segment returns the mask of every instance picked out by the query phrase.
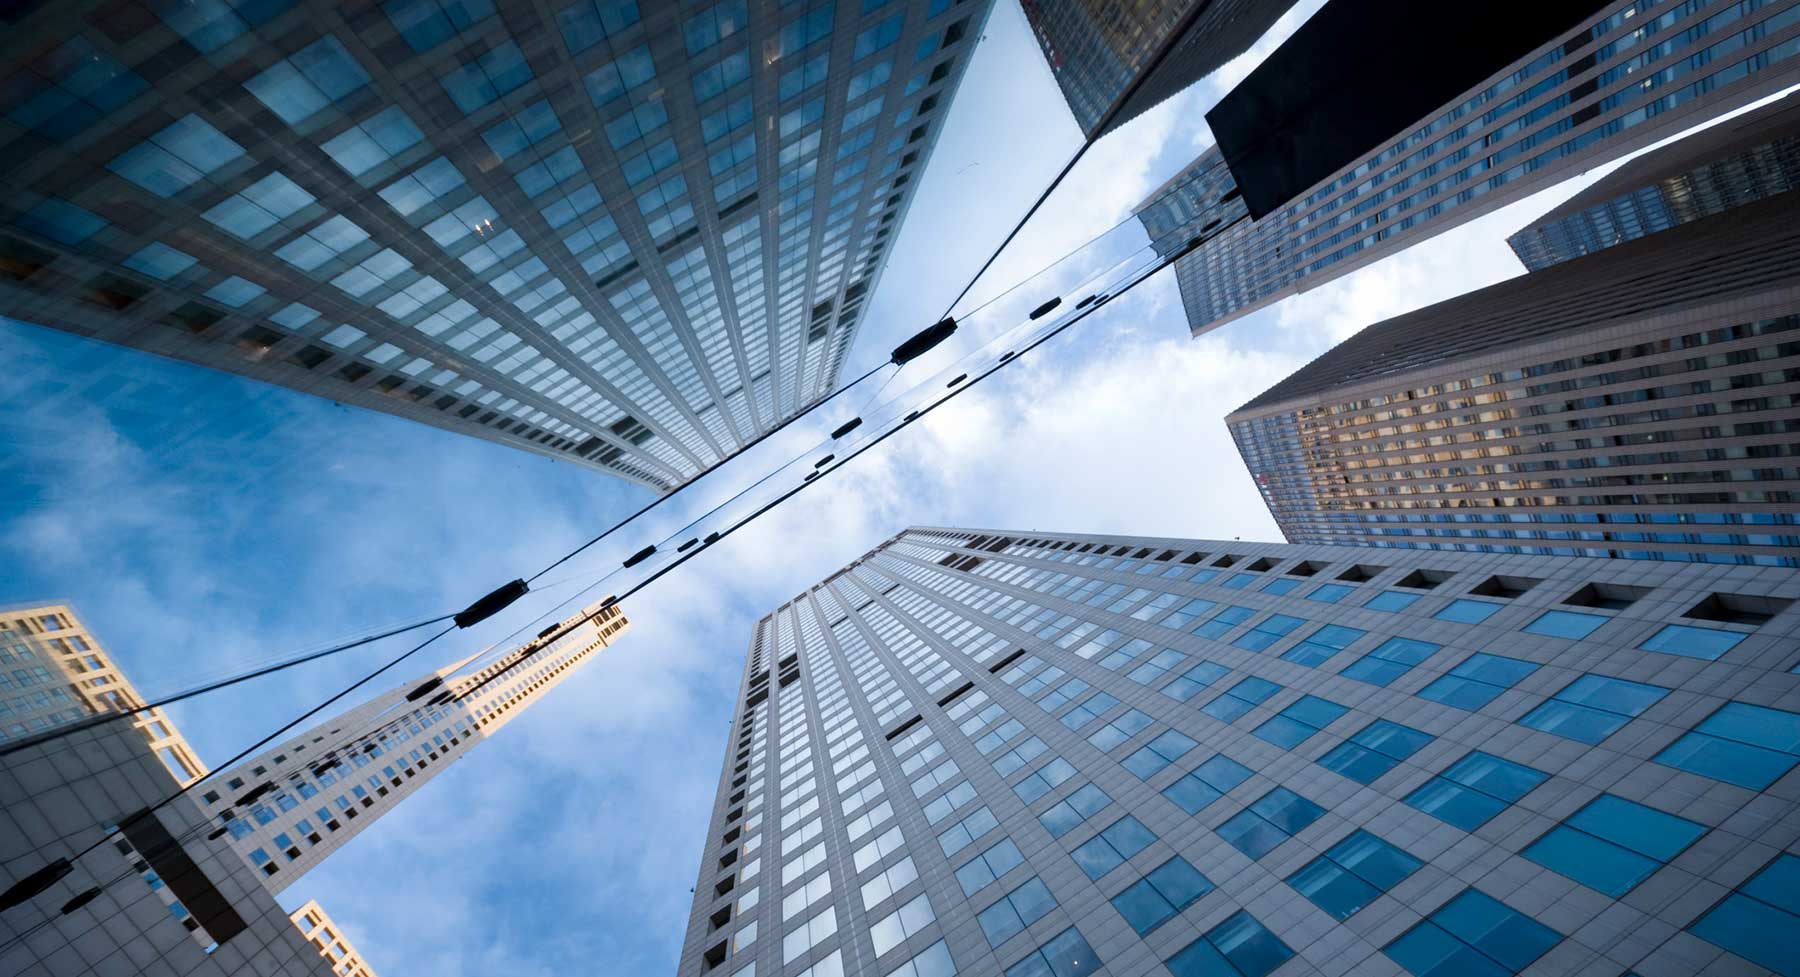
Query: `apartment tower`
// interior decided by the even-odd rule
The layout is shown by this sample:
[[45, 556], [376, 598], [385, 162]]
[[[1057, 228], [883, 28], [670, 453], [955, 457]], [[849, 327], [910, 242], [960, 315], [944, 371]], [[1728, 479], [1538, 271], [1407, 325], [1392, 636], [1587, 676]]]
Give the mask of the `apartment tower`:
[[918, 527], [903, 532], [762, 619], [752, 634], [678, 973], [810, 977], [1346, 975], [1793, 974], [1800, 871], [1800, 574], [1793, 569]]
[[326, 959], [337, 977], [378, 977], [354, 945], [344, 936], [340, 927], [324, 910], [316, 899], [312, 899], [290, 914], [290, 918], [305, 938], [312, 942], [322, 957]]

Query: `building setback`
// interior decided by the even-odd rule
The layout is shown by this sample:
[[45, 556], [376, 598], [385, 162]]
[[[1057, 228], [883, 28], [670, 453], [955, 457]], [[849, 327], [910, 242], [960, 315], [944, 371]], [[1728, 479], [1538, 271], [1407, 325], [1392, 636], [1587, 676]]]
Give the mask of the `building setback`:
[[[1234, 186], [1212, 198], [1166, 204], [1191, 215], [1191, 223], [1157, 235], [1159, 249], [1183, 243], [1203, 228], [1214, 228], [1209, 243], [1176, 261], [1177, 277], [1191, 331], [1197, 335], [1286, 297], [1325, 283], [1586, 169], [1657, 141], [1702, 120], [1780, 91], [1800, 78], [1800, 0], [1748, 3], [1729, 0], [1634, 0], [1608, 3], [1581, 27], [1492, 78], [1266, 216], [1253, 222]], [[1216, 147], [1201, 155], [1189, 170], [1224, 168]], [[1154, 213], [1146, 222], [1154, 234], [1169, 222]], [[1160, 207], [1155, 196], [1140, 206], [1140, 213]]]
[[[1055, 80], [1086, 138], [1101, 137], [1209, 74], [1250, 47], [1292, 4], [1292, 0], [1134, 0], [1124, 3], [1095, 0], [1022, 0], [1021, 6]], [[1192, 21], [1163, 60], [1128, 99], [1126, 93], [1136, 77], [1148, 67], [1166, 40], [1191, 16]], [[1117, 115], [1102, 126], [1116, 105]]]
[[1793, 392], [1800, 364], [1800, 194], [1784, 194], [1598, 252], [1370, 326], [1227, 416], [1227, 424], [1264, 499], [1289, 541], [1800, 566], [1796, 457], [1800, 428]]
[[304, 936], [313, 943], [322, 957], [326, 959], [337, 977], [378, 977], [373, 969], [342, 933], [341, 928], [324, 910], [316, 899], [312, 899], [290, 914], [291, 920]]
[[618, 639], [630, 625], [617, 606], [593, 606], [561, 623], [573, 628], [556, 639], [536, 638], [487, 663], [477, 655], [392, 689], [214, 777], [197, 799], [204, 814], [229, 831], [228, 841], [272, 895], [280, 892], [521, 712]]
[[0, 313], [267, 381], [597, 468], [663, 491], [690, 479], [831, 390], [990, 6], [987, 0], [673, 4], [591, 0], [542, 5], [424, 0], [127, 5], [77, 0], [33, 6], [0, 40], [8, 83], [0, 102]]
[[[50, 603], [0, 608], [0, 742], [23, 739], [55, 728], [141, 708], [146, 701], [68, 604]], [[188, 785], [207, 773], [206, 767], [162, 708], [141, 712], [129, 721], [179, 784]]]
[[1529, 270], [1538, 271], [1557, 263], [1795, 189], [1800, 183], [1800, 100], [1791, 96], [1725, 121], [1632, 160], [1508, 238], [1509, 245]]
[[1761, 974], [1794, 962], [1785, 929], [1800, 919], [1793, 881], [1800, 869], [1800, 607], [1796, 570], [1153, 538], [917, 528], [902, 533], [761, 620], [752, 637], [678, 973], [793, 977], [995, 975], [1234, 975]]

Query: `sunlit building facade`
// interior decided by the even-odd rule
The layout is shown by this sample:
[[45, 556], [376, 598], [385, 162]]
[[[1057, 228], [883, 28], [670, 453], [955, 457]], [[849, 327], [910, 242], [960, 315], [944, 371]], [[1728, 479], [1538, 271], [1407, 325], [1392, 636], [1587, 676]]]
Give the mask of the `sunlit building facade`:
[[681, 977], [950, 977], [1222, 977], [1756, 974], [1791, 971], [1800, 816], [1800, 573], [1795, 570], [1139, 537], [914, 527], [764, 617], [752, 635], [678, 972]]
[[[1670, 136], [1706, 118], [1743, 106], [1800, 82], [1800, 0], [1634, 0], [1607, 4], [1580, 28], [1546, 46], [1255, 222], [1235, 189], [1176, 205], [1195, 212], [1191, 223], [1168, 238], [1184, 241], [1208, 226], [1210, 241], [1175, 263], [1189, 327], [1196, 335], [1355, 270], [1584, 170]], [[1224, 168], [1218, 149], [1210, 149], [1190, 169], [1196, 172]], [[1158, 207], [1153, 198], [1139, 212]]]
[[536, 638], [492, 660], [479, 654], [387, 691], [217, 775], [196, 798], [204, 814], [226, 830], [233, 849], [254, 868], [267, 891], [275, 895], [523, 711], [620, 638], [630, 625], [617, 606], [594, 606], [562, 623], [574, 626], [560, 637]]
[[[0, 742], [18, 740], [103, 715], [135, 711], [147, 702], [69, 605], [54, 603], [0, 608]], [[140, 712], [129, 720], [177, 781], [185, 786], [205, 775], [207, 769], [162, 708]]]
[[0, 104], [0, 314], [221, 369], [601, 469], [661, 491], [687, 481], [832, 389], [990, 7], [988, 0], [908, 0], [878, 4], [654, 4], [620, 0], [498, 5], [489, 0], [115, 5], [84, 0], [22, 10], [0, 43], [8, 79]]
[[1792, 391], [1800, 366], [1800, 194], [1782, 194], [1549, 267], [1364, 329], [1231, 414], [1226, 422], [1263, 497], [1289, 541], [1800, 566], [1800, 418]]
[[317, 947], [320, 955], [330, 963], [333, 973], [339, 977], [377, 977], [375, 971], [343, 934], [340, 927], [323, 909], [317, 899], [312, 899], [293, 912], [290, 917], [303, 936]]

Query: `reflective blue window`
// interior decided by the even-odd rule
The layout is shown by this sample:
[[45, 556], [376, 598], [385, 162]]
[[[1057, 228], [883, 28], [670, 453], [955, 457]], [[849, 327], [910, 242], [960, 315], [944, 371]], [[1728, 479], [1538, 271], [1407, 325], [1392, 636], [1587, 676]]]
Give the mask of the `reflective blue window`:
[[1407, 804], [1471, 833], [1506, 807], [1523, 797], [1549, 777], [1543, 772], [1475, 750], [1404, 798]]
[[1365, 631], [1338, 625], [1326, 625], [1306, 637], [1281, 655], [1282, 660], [1293, 662], [1309, 667], [1317, 667], [1364, 635]]
[[696, 103], [702, 103], [747, 80], [749, 76], [748, 51], [740, 51], [724, 57], [712, 65], [695, 72], [692, 83]]
[[1118, 700], [1106, 692], [1098, 692], [1073, 708], [1060, 719], [1064, 726], [1072, 730], [1078, 730], [1118, 704]]
[[1090, 879], [1097, 880], [1128, 860], [1157, 840], [1156, 836], [1134, 817], [1127, 815], [1114, 822], [1095, 836], [1074, 849], [1071, 857]]
[[516, 42], [507, 39], [479, 56], [474, 62], [460, 65], [443, 76], [439, 83], [462, 112], [470, 114], [530, 81], [535, 76]]
[[124, 266], [159, 279], [166, 281], [197, 264], [197, 259], [193, 256], [159, 242], [152, 242], [123, 261]]
[[1014, 786], [1015, 793], [1027, 804], [1034, 802], [1074, 776], [1077, 772], [1075, 766], [1058, 756]]
[[367, 85], [371, 79], [355, 59], [334, 36], [327, 35], [245, 82], [246, 89], [287, 124], [296, 125], [319, 111]]
[[426, 205], [445, 196], [466, 182], [458, 170], [443, 156], [421, 166], [379, 191], [379, 195], [401, 215], [410, 216]]
[[1348, 708], [1316, 696], [1306, 695], [1288, 706], [1252, 731], [1255, 736], [1283, 749], [1291, 750], [1346, 713]]
[[1399, 612], [1410, 606], [1419, 599], [1419, 595], [1396, 591], [1384, 591], [1376, 594], [1362, 604], [1364, 608], [1388, 612]]
[[46, 198], [15, 219], [16, 224], [28, 230], [68, 246], [77, 245], [107, 226], [108, 222], [94, 213], [59, 198]]
[[1197, 813], [1249, 778], [1252, 772], [1246, 767], [1219, 753], [1204, 762], [1191, 772], [1162, 791], [1163, 795], [1191, 816]]
[[1009, 839], [1003, 839], [957, 869], [955, 874], [965, 896], [970, 896], [992, 883], [1025, 861], [1017, 846]]
[[1125, 768], [1141, 779], [1148, 779], [1180, 758], [1197, 745], [1194, 740], [1175, 730], [1167, 730], [1121, 762]]
[[1560, 941], [1562, 935], [1472, 888], [1463, 892], [1383, 949], [1390, 958], [1417, 977], [1500, 977], [1518, 973]]
[[1139, 936], [1144, 936], [1216, 887], [1207, 878], [1184, 859], [1177, 856], [1147, 873], [1144, 877], [1121, 892], [1110, 901]]
[[885, 48], [897, 41], [901, 33], [903, 24], [903, 13], [894, 15], [859, 33], [854, 44], [853, 59], [860, 60]]
[[1709, 660], [1716, 660], [1743, 640], [1744, 634], [1716, 629], [1677, 624], [1668, 624], [1637, 647], [1642, 650]]
[[1394, 636], [1343, 670], [1340, 675], [1379, 686], [1385, 686], [1431, 656], [1442, 647], [1433, 643]]
[[292, 6], [292, 0], [222, 0], [210, 3], [195, 3], [182, 0], [153, 0], [149, 5], [167, 25], [202, 53], [210, 53], [239, 36], [265, 23]]
[[946, 857], [952, 856], [998, 826], [998, 820], [985, 805], [939, 835], [938, 839]]
[[314, 202], [314, 197], [280, 173], [274, 172], [203, 213], [204, 218], [239, 238], [248, 239], [266, 230]]
[[1386, 720], [1376, 720], [1317, 760], [1319, 764], [1359, 783], [1370, 784], [1432, 741], [1434, 737], [1415, 729]]
[[1217, 639], [1239, 624], [1254, 616], [1256, 612], [1250, 608], [1236, 605], [1231, 605], [1222, 610], [1210, 620], [1193, 629], [1191, 633], [1210, 639]]
[[1419, 692], [1419, 697], [1472, 712], [1479, 709], [1535, 671], [1539, 666], [1530, 662], [1478, 652]]
[[1422, 862], [1367, 831], [1357, 830], [1286, 879], [1291, 886], [1337, 920], [1345, 920], [1421, 867]]
[[265, 293], [266, 288], [238, 276], [232, 275], [206, 291], [204, 296], [234, 308], [239, 308]]
[[[1100, 965], [1096, 954], [1075, 927], [1069, 927], [1005, 971], [1005, 977], [1084, 977], [1097, 971]], [[947, 971], [942, 975], [933, 977], [949, 977]]]
[[1291, 577], [1273, 578], [1262, 588], [1262, 592], [1278, 595], [1284, 595], [1299, 587], [1303, 581]]
[[835, 4], [821, 3], [782, 26], [778, 38], [778, 49], [772, 56], [777, 59], [787, 57], [798, 52], [830, 35], [833, 27]]
[[115, 109], [129, 101], [147, 86], [143, 79], [80, 36], [74, 36], [60, 46], [36, 57], [27, 68], [12, 75], [0, 100], [8, 119], [54, 141], [69, 140]]
[[1704, 826], [1606, 793], [1537, 840], [1522, 853], [1527, 858], [1613, 898], [1620, 898], [1693, 842], [1706, 830]]
[[1763, 791], [1800, 762], [1800, 714], [1739, 702], [1729, 702], [1656, 757], [1656, 762], [1725, 782]]
[[1223, 722], [1230, 723], [1247, 713], [1256, 705], [1266, 700], [1282, 688], [1278, 684], [1259, 678], [1251, 677], [1242, 680], [1204, 706], [1201, 711]]
[[1502, 605], [1490, 602], [1459, 598], [1433, 615], [1434, 619], [1471, 624], [1481, 623], [1500, 609]]
[[1104, 725], [1088, 736], [1088, 742], [1103, 751], [1108, 751], [1125, 742], [1138, 733], [1149, 727], [1153, 722], [1148, 715], [1138, 710], [1132, 709]]
[[1337, 603], [1352, 592], [1355, 588], [1343, 584], [1329, 583], [1319, 587], [1311, 593], [1305, 599], [1333, 604]]
[[1127, 677], [1141, 684], [1149, 685], [1159, 680], [1172, 670], [1181, 666], [1188, 660], [1186, 656], [1171, 649], [1164, 649], [1147, 661], [1139, 665], [1127, 674]]
[[1800, 857], [1784, 853], [1690, 927], [1690, 932], [1741, 957], [1782, 975], [1800, 974], [1800, 942], [1795, 941], [1794, 934], [1800, 931]]
[[244, 156], [243, 148], [196, 115], [189, 114], [114, 159], [108, 168], [158, 196], [167, 197], [186, 189], [223, 166]]
[[571, 54], [579, 54], [606, 38], [625, 29], [639, 20], [640, 16], [636, 0], [579, 0], [574, 4], [560, 11], [557, 16], [558, 24]]
[[561, 123], [546, 98], [522, 108], [483, 132], [483, 139], [496, 155], [505, 160], [561, 130]]
[[494, 13], [492, 0], [386, 0], [382, 8], [396, 29], [416, 54], [427, 51]]
[[690, 56], [700, 53], [742, 30], [749, 24], [746, 0], [725, 0], [686, 18], [683, 30], [687, 51]]
[[1219, 570], [1207, 568], [1203, 568], [1194, 572], [1190, 580], [1196, 583], [1207, 583], [1218, 576]]
[[1529, 633], [1579, 640], [1587, 637], [1610, 618], [1600, 615], [1559, 610], [1551, 610], [1545, 612], [1523, 629]]
[[1039, 819], [1052, 837], [1059, 838], [1111, 804], [1111, 798], [1094, 784], [1089, 783], [1075, 791], [1067, 798], [1045, 811]]
[[1597, 744], [1666, 695], [1669, 689], [1592, 674], [1582, 676], [1560, 691], [1551, 699], [1519, 720], [1522, 725], [1586, 743]]
[[1303, 619], [1291, 616], [1276, 614], [1254, 625], [1252, 629], [1232, 642], [1233, 646], [1254, 651], [1262, 651], [1301, 625], [1306, 623]]
[[1167, 615], [1158, 624], [1173, 629], [1179, 629], [1205, 615], [1217, 606], [1216, 602], [1196, 598], [1188, 601], [1183, 606]]
[[1245, 589], [1259, 578], [1253, 574], [1245, 573], [1237, 573], [1225, 580], [1219, 585], [1227, 589]]
[[1230, 674], [1229, 670], [1217, 664], [1209, 662], [1201, 662], [1178, 677], [1160, 690], [1163, 694], [1180, 702], [1186, 702], [1220, 679]]
[[1293, 951], [1265, 927], [1246, 912], [1241, 911], [1228, 918], [1164, 962], [1173, 977], [1263, 977], [1293, 957]]
[[424, 135], [398, 106], [391, 106], [323, 143], [322, 147], [340, 167], [353, 176], [359, 177], [422, 141]]
[[1324, 814], [1324, 808], [1286, 788], [1277, 787], [1217, 828], [1215, 833], [1253, 860], [1261, 857]]
[[997, 948], [1044, 916], [1058, 904], [1040, 879], [1034, 876], [979, 913], [977, 919], [991, 946]]

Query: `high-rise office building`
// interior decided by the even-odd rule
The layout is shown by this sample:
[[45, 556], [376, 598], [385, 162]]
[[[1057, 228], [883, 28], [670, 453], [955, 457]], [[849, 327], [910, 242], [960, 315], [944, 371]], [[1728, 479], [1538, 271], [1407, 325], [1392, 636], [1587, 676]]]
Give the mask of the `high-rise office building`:
[[[1293, 4], [1290, 0], [1024, 0], [1020, 3], [1056, 82], [1086, 138], [1102, 136], [1199, 80], [1249, 48]], [[1176, 30], [1183, 31], [1161, 63], [1128, 98], [1127, 90]]]
[[1633, 159], [1508, 238], [1509, 245], [1528, 269], [1535, 271], [1630, 240], [1796, 189], [1800, 184], [1800, 98], [1791, 95]]
[[340, 928], [324, 910], [316, 899], [312, 899], [290, 914], [290, 918], [303, 935], [317, 947], [319, 954], [328, 960], [336, 977], [376, 977], [375, 971], [343, 934]]
[[[146, 701], [68, 604], [52, 603], [0, 608], [0, 742], [28, 737], [54, 728], [140, 708]], [[157, 708], [137, 714], [130, 721], [178, 782], [186, 786], [208, 771], [164, 710]]]
[[1800, 572], [1783, 569], [929, 528], [906, 531], [761, 620], [752, 637], [678, 973], [799, 977], [1384, 975], [1751, 974], [1794, 973], [1790, 928], [1800, 921], [1800, 773]]
[[25, 977], [116, 974], [209, 977], [253, 974], [262, 977], [331, 977], [332, 969], [257, 882], [255, 871], [218, 836], [193, 804], [180, 799], [144, 813], [177, 792], [177, 781], [130, 722], [116, 718], [31, 743], [0, 758], [0, 890], [61, 858], [69, 858], [105, 836], [104, 844], [72, 860], [69, 873], [42, 892], [0, 912], [0, 973]]
[[497, 730], [618, 639], [629, 625], [617, 606], [594, 606], [562, 623], [575, 626], [560, 637], [534, 639], [489, 662], [479, 654], [383, 693], [217, 775], [196, 798], [203, 812], [229, 831], [229, 844], [254, 868], [267, 890], [275, 895]]
[[475, 0], [281, 0], [196, 4], [165, 0], [130, 6], [78, 0], [21, 11], [0, 43], [9, 83], [0, 98], [0, 314], [160, 353], [598, 468], [661, 490], [684, 482], [831, 390], [991, 4], [986, 0], [687, 4], [576, 0], [542, 6]]
[[1800, 373], [1800, 194], [1787, 193], [1612, 247], [1367, 327], [1229, 415], [1226, 422], [1259, 489], [1289, 541], [1800, 566], [1799, 415], [1791, 388]]
[[[1194, 212], [1190, 223], [1158, 236], [1159, 245], [1178, 244], [1209, 227], [1212, 241], [1177, 260], [1177, 275], [1190, 328], [1197, 334], [1348, 273], [1591, 167], [1676, 133], [1697, 121], [1756, 101], [1800, 80], [1800, 0], [1742, 3], [1729, 0], [1614, 0], [1576, 29], [1467, 93], [1254, 222], [1234, 186], [1211, 198], [1167, 204]], [[1190, 169], [1207, 172], [1224, 168], [1222, 155], [1211, 148]], [[1159, 207], [1153, 198], [1139, 212]], [[1145, 224], [1166, 224], [1154, 214]]]

